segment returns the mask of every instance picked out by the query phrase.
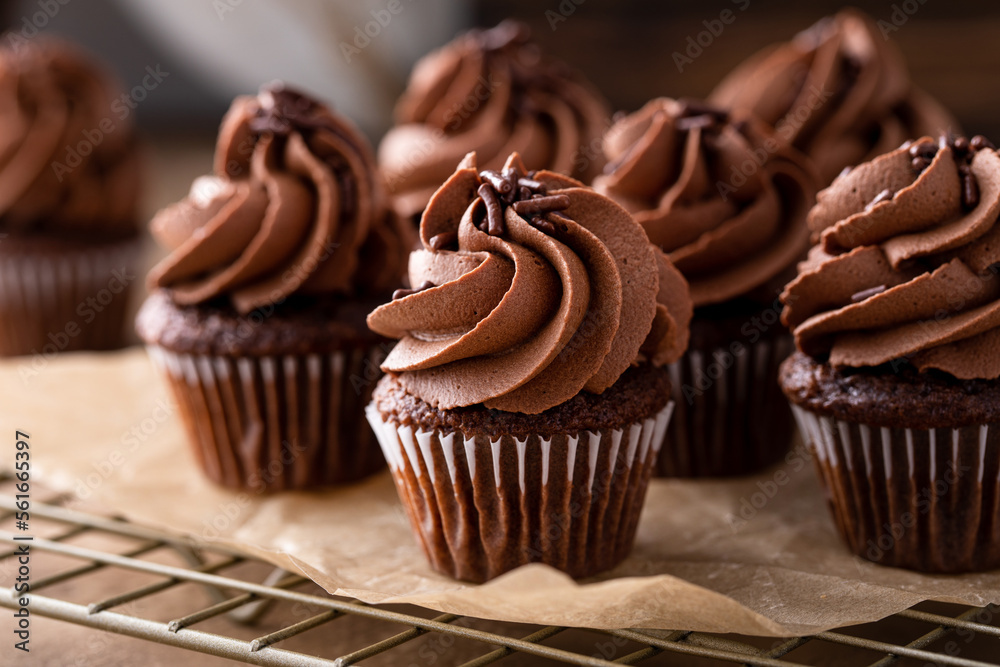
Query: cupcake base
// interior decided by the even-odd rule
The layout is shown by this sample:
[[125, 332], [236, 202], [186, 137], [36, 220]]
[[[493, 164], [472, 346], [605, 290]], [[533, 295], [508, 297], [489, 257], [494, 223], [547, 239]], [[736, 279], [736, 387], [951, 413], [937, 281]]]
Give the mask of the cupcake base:
[[664, 477], [721, 477], [751, 474], [781, 460], [789, 452], [794, 422], [777, 382], [778, 367], [794, 348], [792, 339], [777, 321], [780, 307], [767, 311], [741, 309], [736, 315], [721, 307], [697, 310], [691, 324], [691, 341], [686, 354], [669, 366], [676, 408], [657, 467], [657, 475]]
[[669, 385], [661, 369], [632, 369], [601, 396], [581, 395], [541, 415], [519, 415], [477, 407], [440, 411], [407, 394], [391, 376], [382, 379], [366, 415], [377, 435], [417, 538], [435, 570], [458, 579], [481, 583], [526, 563], [541, 561], [580, 579], [612, 568], [623, 560], [631, 549], [646, 491], [670, 416]]
[[229, 488], [261, 492], [311, 488], [358, 480], [385, 466], [374, 437], [359, 418], [380, 376], [378, 369], [388, 347], [377, 337], [363, 329], [363, 315], [369, 305], [336, 303], [292, 304], [290, 308], [242, 317], [222, 307], [177, 308], [162, 292], [151, 297], [140, 312], [138, 327], [153, 360], [170, 384], [196, 458], [208, 479]]
[[964, 382], [936, 375], [919, 374], [911, 369], [895, 374], [886, 369], [852, 373], [842, 372], [797, 353], [782, 366], [782, 383], [804, 438], [814, 452], [817, 469], [838, 530], [848, 547], [858, 556], [880, 564], [928, 572], [955, 573], [1000, 568], [1000, 422], [991, 418], [1000, 397], [1000, 383], [987, 381]]
[[140, 272], [137, 264], [140, 242], [134, 239], [97, 243], [11, 235], [0, 240], [0, 356], [40, 354], [86, 350], [109, 350], [121, 348], [126, 344], [126, 318], [133, 286]]

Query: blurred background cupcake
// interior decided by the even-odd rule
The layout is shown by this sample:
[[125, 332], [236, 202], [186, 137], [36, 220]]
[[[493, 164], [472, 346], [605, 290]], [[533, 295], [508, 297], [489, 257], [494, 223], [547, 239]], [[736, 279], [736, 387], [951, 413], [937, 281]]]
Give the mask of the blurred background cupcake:
[[550, 171], [529, 172], [514, 153], [500, 171], [480, 170], [472, 152], [432, 197], [420, 226], [422, 246], [410, 256], [410, 282], [419, 289], [401, 291], [367, 318], [372, 330], [400, 340], [382, 366], [388, 375], [380, 381], [368, 411], [417, 537], [435, 570], [460, 579], [483, 582], [525, 563], [542, 562], [581, 578], [615, 567], [631, 549], [648, 482], [671, 414], [670, 381], [663, 365], [678, 358], [686, 346], [691, 307], [686, 282], [625, 210], [571, 178]]
[[154, 291], [139, 313], [137, 329], [172, 387], [195, 454], [207, 475], [221, 485], [258, 491], [306, 488], [359, 479], [382, 466], [374, 439], [358, 418], [370, 397], [386, 347], [383, 339], [367, 330], [364, 316], [400, 283], [414, 232], [391, 211], [369, 144], [351, 123], [308, 96], [276, 83], [265, 87], [257, 97], [237, 97], [220, 128], [213, 175], [196, 179], [187, 198], [159, 212], [150, 225], [156, 239], [171, 252], [151, 272], [148, 283]]
[[8, 42], [0, 47], [0, 269], [0, 355], [44, 355], [77, 350], [107, 350], [124, 346], [128, 300], [138, 273], [138, 201], [141, 177], [138, 148], [128, 109], [120, 100], [118, 87], [92, 58], [65, 43], [39, 39], [30, 43]]
[[911, 83], [902, 55], [888, 37], [898, 26], [885, 20], [881, 24], [856, 9], [847, 9], [816, 23], [787, 43], [765, 48], [732, 71], [713, 91], [708, 100], [723, 107], [750, 111], [773, 126], [778, 138], [806, 152], [818, 166], [823, 185], [829, 184], [841, 170], [891, 150], [907, 139], [950, 131], [959, 132], [958, 123], [942, 105]]
[[483, 169], [499, 169], [511, 152], [518, 152], [528, 169], [549, 169], [588, 182], [603, 166], [599, 140], [609, 122], [610, 110], [606, 101], [588, 81], [565, 65], [544, 55], [540, 46], [531, 40], [527, 25], [507, 20], [492, 29], [467, 32], [418, 62], [396, 107], [396, 125], [383, 139], [379, 148], [379, 163], [387, 179], [396, 209], [402, 216], [419, 218], [430, 197], [466, 153], [474, 150]]
[[854, 554], [882, 564], [936, 572], [988, 570], [1000, 567], [1000, 476], [1000, 224], [1000, 159], [992, 143], [979, 136], [948, 141], [923, 138], [854, 168], [821, 193], [808, 219], [819, 240], [782, 296], [785, 322], [793, 329], [799, 351], [782, 366], [781, 382], [805, 437], [816, 453], [815, 461], [839, 531]]
[[624, 206], [688, 280], [695, 309], [690, 346], [684, 357], [669, 366], [677, 408], [657, 469], [664, 476], [714, 476], [748, 474], [781, 459], [790, 447], [793, 421], [777, 386], [777, 367], [792, 350], [791, 339], [779, 323], [778, 292], [808, 248], [809, 233], [804, 220], [817, 190], [815, 170], [807, 157], [777, 139], [768, 126], [744, 112], [733, 113], [693, 100], [677, 101], [660, 97], [633, 114], [620, 118], [605, 136], [604, 148], [610, 162], [593, 187]]

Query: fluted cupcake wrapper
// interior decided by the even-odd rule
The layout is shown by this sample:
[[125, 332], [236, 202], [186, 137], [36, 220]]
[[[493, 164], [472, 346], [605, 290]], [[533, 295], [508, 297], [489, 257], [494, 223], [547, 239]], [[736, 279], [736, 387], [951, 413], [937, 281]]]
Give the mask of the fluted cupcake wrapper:
[[787, 403], [777, 382], [779, 365], [794, 350], [791, 337], [783, 335], [743, 345], [743, 352], [735, 355], [729, 348], [701, 349], [691, 348], [680, 359], [669, 366], [674, 401], [677, 405], [657, 467], [657, 475], [667, 477], [711, 477], [750, 474], [780, 460], [789, 451], [794, 425]]
[[301, 489], [357, 480], [385, 466], [376, 441], [360, 417], [378, 378], [376, 371], [385, 353], [378, 347], [362, 347], [326, 354], [238, 357], [179, 354], [155, 345], [147, 347], [151, 358], [161, 370], [171, 386], [195, 454], [207, 477], [223, 486], [260, 492]]
[[793, 411], [804, 438], [815, 454], [815, 461], [838, 531], [854, 554], [880, 564], [923, 571], [952, 573], [1000, 568], [1000, 424], [985, 424], [959, 428], [917, 429], [889, 428], [854, 423], [820, 415], [793, 405]]
[[118, 349], [124, 345], [129, 298], [138, 272], [136, 261], [138, 242], [130, 241], [91, 246], [81, 245], [70, 250], [32, 249], [32, 244], [18, 243], [16, 249], [8, 252], [0, 240], [0, 356], [36, 354], [50, 355], [59, 352]]
[[459, 579], [482, 582], [529, 562], [542, 562], [579, 578], [610, 569], [622, 561], [631, 549], [646, 491], [673, 408], [672, 402], [652, 417], [623, 428], [548, 436], [532, 435], [519, 440], [506, 434], [496, 439], [454, 432], [416, 429], [385, 419], [372, 404], [365, 411], [381, 446], [416, 535], [435, 570]]

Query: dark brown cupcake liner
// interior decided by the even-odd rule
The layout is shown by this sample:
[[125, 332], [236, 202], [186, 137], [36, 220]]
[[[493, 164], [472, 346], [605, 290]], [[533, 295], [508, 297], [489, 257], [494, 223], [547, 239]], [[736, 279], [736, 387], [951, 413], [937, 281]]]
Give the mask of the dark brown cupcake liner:
[[252, 357], [235, 357], [182, 354], [151, 344], [148, 353], [169, 381], [197, 460], [208, 478], [226, 487], [261, 492], [310, 488], [359, 480], [385, 466], [375, 438], [360, 418], [376, 383], [371, 371], [381, 363], [385, 353], [380, 346], [354, 348], [332, 353]]
[[417, 538], [433, 567], [439, 572], [464, 581], [483, 582], [524, 564], [540, 561], [580, 579], [615, 567], [631, 550], [647, 488], [673, 407], [670, 403], [655, 415], [625, 428], [546, 436], [534, 434], [519, 440], [507, 435], [494, 439], [460, 433], [420, 429], [386, 420], [372, 404], [365, 411], [381, 446]]
[[41, 354], [47, 356], [61, 352], [117, 349], [124, 346], [130, 295], [136, 282], [140, 281], [136, 260], [139, 246], [135, 240], [94, 245], [80, 244], [71, 247], [20, 239], [16, 242], [0, 239], [0, 356]]
[[666, 477], [715, 477], [751, 474], [781, 460], [789, 451], [794, 425], [792, 416], [777, 381], [779, 366], [795, 347], [790, 336], [780, 335], [749, 344], [740, 342], [737, 354], [731, 347], [702, 349], [690, 348], [683, 357], [669, 366], [676, 408], [657, 467], [656, 475]]
[[791, 406], [806, 443], [814, 450], [817, 468], [838, 530], [852, 553], [879, 564], [929, 572], [952, 573], [989, 570], [1000, 567], [1000, 423], [951, 428], [923, 429], [888, 428], [854, 423]]

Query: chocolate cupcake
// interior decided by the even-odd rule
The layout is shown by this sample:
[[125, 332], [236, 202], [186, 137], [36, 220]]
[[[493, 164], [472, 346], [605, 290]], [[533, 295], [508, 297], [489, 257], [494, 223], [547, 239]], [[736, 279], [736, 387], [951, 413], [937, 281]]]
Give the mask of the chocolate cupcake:
[[188, 198], [159, 212], [150, 225], [154, 235], [171, 252], [148, 276], [153, 293], [140, 312], [136, 328], [174, 391], [195, 454], [209, 478], [228, 487], [264, 491], [305, 488], [359, 479], [384, 465], [373, 437], [357, 418], [370, 397], [388, 342], [367, 329], [364, 316], [400, 282], [413, 235], [390, 210], [369, 144], [352, 124], [309, 97], [279, 85], [270, 85], [257, 96], [236, 98], [220, 129], [213, 175], [196, 179]]
[[68, 45], [42, 40], [0, 48], [0, 105], [4, 109], [0, 123], [4, 149], [0, 158], [0, 356], [111, 349], [125, 345], [127, 301], [138, 271], [138, 231], [139, 157], [135, 135], [127, 113], [122, 115], [114, 105], [121, 93], [97, 64]]
[[368, 411], [417, 536], [435, 570], [460, 579], [481, 582], [527, 562], [543, 562], [580, 578], [614, 567], [629, 553], [648, 481], [670, 416], [670, 381], [663, 365], [679, 357], [686, 344], [691, 307], [686, 282], [625, 210], [571, 178], [548, 171], [528, 172], [515, 153], [500, 172], [480, 169], [471, 153], [431, 199], [420, 226], [422, 248], [410, 255], [410, 282], [420, 288], [403, 292], [368, 316], [375, 332], [400, 340], [381, 367], [389, 374], [380, 381]]
[[1000, 567], [1000, 483], [1000, 281], [996, 280], [1000, 258], [1000, 157], [986, 139], [934, 141], [925, 137], [853, 169], [820, 193], [808, 220], [820, 241], [785, 291], [783, 320], [793, 329], [799, 351], [782, 366], [781, 382], [805, 437], [815, 451], [818, 470], [839, 531], [853, 553], [881, 564], [935, 572], [975, 571]]
[[593, 188], [618, 202], [633, 215], [653, 243], [663, 249], [689, 282], [695, 309], [688, 352], [670, 367], [677, 407], [658, 466], [659, 475], [681, 477], [749, 474], [782, 458], [789, 447], [794, 423], [777, 384], [777, 367], [792, 350], [791, 338], [778, 322], [781, 306], [777, 298], [781, 286], [793, 275], [795, 262], [804, 257], [810, 240], [805, 218], [816, 192], [816, 176], [808, 159], [776, 138], [767, 126], [742, 112], [733, 114], [698, 102], [659, 98], [616, 122], [605, 137], [605, 150], [610, 161], [605, 174], [596, 179]]
[[610, 106], [590, 83], [562, 63], [544, 56], [524, 25], [508, 20], [492, 29], [469, 31], [417, 63], [396, 109], [396, 126], [385, 136], [379, 148], [379, 164], [386, 177], [395, 208], [401, 216], [418, 220], [432, 194], [451, 174], [456, 164], [469, 152], [476, 151], [482, 169], [498, 170], [512, 152], [519, 152], [528, 169], [550, 169], [587, 182], [604, 167], [599, 139], [609, 124]]
[[898, 147], [905, 140], [959, 129], [956, 120], [938, 103], [911, 83], [901, 53], [887, 40], [871, 18], [856, 9], [845, 9], [805, 30], [788, 43], [771, 46], [748, 59], [725, 78], [710, 95], [709, 101], [724, 107], [748, 110], [775, 127], [777, 139], [790, 143], [814, 159], [825, 187], [845, 166], [852, 166]]

